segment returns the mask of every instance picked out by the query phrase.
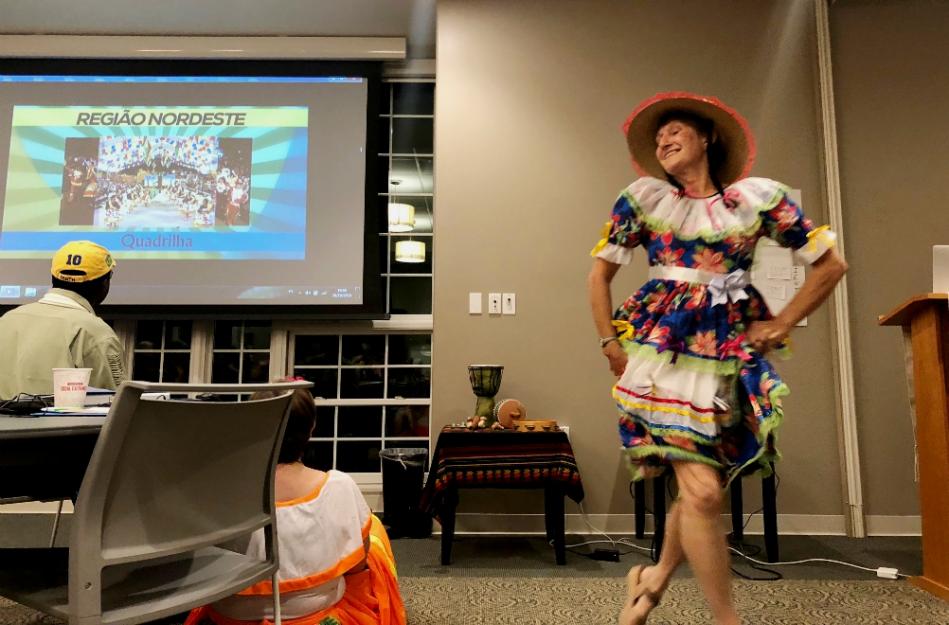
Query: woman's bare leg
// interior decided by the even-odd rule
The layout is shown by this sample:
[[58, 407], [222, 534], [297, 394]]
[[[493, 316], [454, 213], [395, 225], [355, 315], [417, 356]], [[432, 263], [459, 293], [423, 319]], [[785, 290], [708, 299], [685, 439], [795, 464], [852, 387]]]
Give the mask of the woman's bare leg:
[[693, 571], [708, 602], [717, 625], [739, 625], [740, 621], [734, 607], [731, 590], [731, 576], [725, 535], [720, 525], [720, 516], [724, 493], [719, 472], [711, 466], [693, 462], [676, 462], [674, 466], [679, 489], [678, 518], [678, 542]]
[[658, 564], [644, 568], [635, 587], [630, 587], [628, 605], [624, 610], [629, 616], [628, 622], [644, 622], [646, 615], [655, 607], [650, 599], [640, 598], [642, 589], [648, 590], [653, 596], [660, 596], [665, 590], [673, 573], [684, 560], [684, 553], [681, 545], [679, 533], [680, 515], [680, 504], [674, 503], [666, 519], [666, 527], [661, 554]]

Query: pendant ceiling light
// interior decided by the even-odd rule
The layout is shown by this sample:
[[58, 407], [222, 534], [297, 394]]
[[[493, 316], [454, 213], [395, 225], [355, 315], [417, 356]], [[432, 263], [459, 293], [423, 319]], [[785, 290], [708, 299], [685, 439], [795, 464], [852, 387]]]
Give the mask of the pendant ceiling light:
[[395, 243], [395, 260], [399, 262], [408, 263], [421, 263], [425, 261], [426, 255], [426, 247], [424, 242], [415, 240], [402, 240]]

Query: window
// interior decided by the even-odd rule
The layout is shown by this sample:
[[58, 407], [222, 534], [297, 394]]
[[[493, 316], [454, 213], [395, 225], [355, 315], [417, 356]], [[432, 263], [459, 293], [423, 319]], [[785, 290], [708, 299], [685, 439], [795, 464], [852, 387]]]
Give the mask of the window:
[[131, 377], [138, 380], [153, 382], [166, 382], [187, 383], [191, 378], [192, 321], [174, 321], [140, 320], [135, 325], [135, 339], [133, 353]]
[[216, 321], [213, 328], [211, 374], [211, 383], [243, 383], [266, 382], [271, 380], [270, 367], [271, 322]]
[[310, 466], [324, 470], [334, 468], [351, 473], [378, 473], [380, 469], [379, 452], [386, 447], [428, 447], [430, 427], [431, 365], [431, 335], [427, 333], [386, 334], [381, 333], [311, 334], [299, 333], [292, 336], [290, 360], [293, 375], [312, 381], [317, 402], [317, 423], [304, 461]]
[[387, 172], [386, 191], [380, 194], [381, 208], [387, 215], [394, 205], [411, 207], [412, 218], [401, 222], [401, 231], [379, 233], [387, 262], [385, 276], [388, 295], [388, 311], [392, 314], [432, 314], [432, 263], [434, 220], [433, 170], [434, 82], [400, 81], [387, 83], [388, 109], [382, 116], [388, 120], [388, 135], [382, 144], [389, 147], [378, 156], [384, 160], [383, 170]]

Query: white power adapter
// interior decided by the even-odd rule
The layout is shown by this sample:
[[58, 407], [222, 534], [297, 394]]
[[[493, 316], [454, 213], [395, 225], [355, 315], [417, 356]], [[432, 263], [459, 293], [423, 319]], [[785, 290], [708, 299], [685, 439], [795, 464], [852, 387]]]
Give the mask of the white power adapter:
[[880, 567], [876, 570], [876, 574], [879, 578], [895, 580], [899, 578], [899, 574], [898, 569], [894, 568], [884, 567]]

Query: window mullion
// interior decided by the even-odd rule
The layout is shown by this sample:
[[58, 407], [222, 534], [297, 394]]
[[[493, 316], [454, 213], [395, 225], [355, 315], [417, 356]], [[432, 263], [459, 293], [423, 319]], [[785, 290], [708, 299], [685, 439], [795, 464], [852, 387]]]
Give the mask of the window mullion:
[[164, 362], [166, 342], [167, 321], [161, 321], [161, 337], [159, 354], [158, 377], [159, 382], [164, 382]]
[[196, 384], [211, 382], [211, 377], [213, 358], [213, 320], [195, 320], [192, 325], [191, 354], [190, 365], [189, 382]]

